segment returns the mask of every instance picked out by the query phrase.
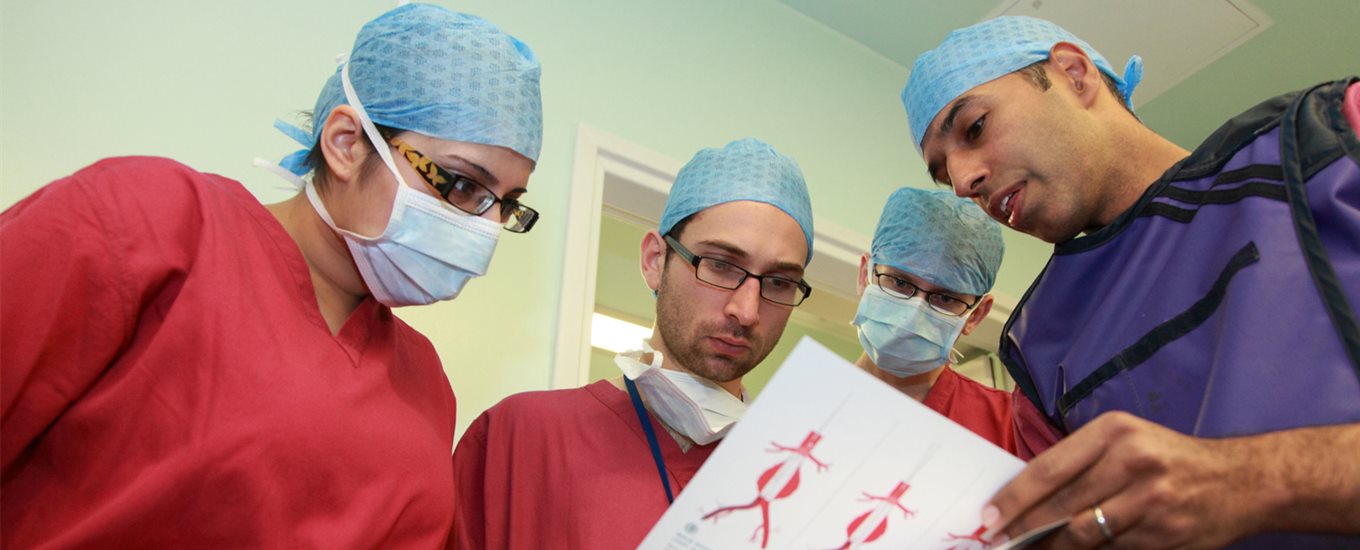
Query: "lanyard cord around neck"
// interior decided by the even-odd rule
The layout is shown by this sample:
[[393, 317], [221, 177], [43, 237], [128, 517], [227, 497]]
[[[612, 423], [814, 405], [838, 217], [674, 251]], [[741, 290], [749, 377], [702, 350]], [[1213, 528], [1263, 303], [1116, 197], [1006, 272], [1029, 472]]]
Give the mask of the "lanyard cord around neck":
[[674, 498], [670, 486], [658, 440], [640, 396], [634, 381], [624, 376], [624, 380], [634, 408], [644, 431], [669, 503], [674, 503]]

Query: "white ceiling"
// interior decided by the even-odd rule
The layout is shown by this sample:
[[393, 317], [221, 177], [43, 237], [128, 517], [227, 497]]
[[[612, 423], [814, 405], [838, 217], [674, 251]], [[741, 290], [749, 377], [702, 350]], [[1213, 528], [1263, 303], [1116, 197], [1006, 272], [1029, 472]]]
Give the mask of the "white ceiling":
[[822, 0], [780, 0], [785, 4], [816, 20], [909, 69], [917, 56], [940, 42], [949, 30], [1002, 15], [1027, 15], [1051, 20], [1092, 44], [1121, 74], [1128, 58], [1135, 53], [1143, 58], [1146, 69], [1142, 83], [1134, 94], [1135, 106], [1147, 103], [1274, 24], [1270, 17], [1248, 0], [1003, 0], [948, 2], [897, 2], [852, 0], [829, 2]]

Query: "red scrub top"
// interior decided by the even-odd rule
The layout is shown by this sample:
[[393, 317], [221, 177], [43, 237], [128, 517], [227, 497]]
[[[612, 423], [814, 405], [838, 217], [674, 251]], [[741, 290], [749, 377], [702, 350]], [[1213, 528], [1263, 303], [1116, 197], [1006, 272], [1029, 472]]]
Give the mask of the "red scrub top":
[[1017, 443], [1018, 451], [1017, 456], [1024, 460], [1028, 461], [1055, 445], [1064, 436], [1050, 422], [1044, 414], [1017, 388], [1014, 393], [1014, 405], [1013, 430]]
[[946, 364], [941, 374], [927, 394], [923, 402], [926, 406], [950, 419], [1012, 454], [1018, 453], [1012, 426], [1012, 396], [1008, 393], [985, 386], [958, 373]]
[[[627, 393], [604, 380], [581, 388], [519, 394], [507, 398], [475, 420], [460, 441], [454, 455], [456, 507], [453, 534], [456, 548], [468, 550], [493, 549], [634, 549], [640, 543], [669, 505], [642, 427]], [[655, 418], [651, 419], [676, 496], [718, 445], [694, 446], [686, 454]]]
[[451, 456], [455, 400], [431, 343], [370, 298], [362, 302], [334, 337], [321, 316], [303, 255], [281, 225], [238, 183], [161, 158], [108, 159], [49, 185], [0, 214], [0, 394], [3, 477], [0, 481], [0, 547], [164, 548], [320, 548], [437, 547], [446, 540], [452, 519]]

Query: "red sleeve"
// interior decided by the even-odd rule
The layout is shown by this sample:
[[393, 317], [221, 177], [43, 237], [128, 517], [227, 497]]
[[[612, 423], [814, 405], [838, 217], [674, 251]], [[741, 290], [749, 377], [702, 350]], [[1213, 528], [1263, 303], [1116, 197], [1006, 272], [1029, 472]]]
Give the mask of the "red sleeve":
[[1057, 428], [1053, 427], [1045, 415], [1016, 387], [1013, 396], [1013, 427], [1017, 456], [1023, 460], [1028, 461], [1032, 459], [1057, 443], [1063, 436]]
[[490, 418], [484, 413], [473, 422], [458, 443], [453, 457], [454, 479], [454, 519], [450, 539], [450, 547], [465, 550], [477, 550], [488, 548], [486, 507], [494, 504], [487, 499], [487, 486], [507, 488], [508, 484], [487, 481], [487, 457], [488, 451], [486, 439]]
[[115, 234], [120, 228], [110, 226], [92, 193], [91, 179], [100, 177], [97, 169], [91, 168], [44, 187], [0, 214], [0, 319], [4, 319], [0, 337], [0, 446], [5, 472], [39, 434], [95, 381], [131, 333], [137, 316], [131, 291], [120, 266], [124, 264]]
[[8, 473], [36, 438], [75, 401], [87, 392], [133, 337], [141, 318], [158, 312], [144, 309], [163, 291], [173, 293], [176, 280], [191, 267], [201, 221], [197, 198], [199, 173], [169, 159], [143, 158], [107, 159], [46, 186], [0, 214], [0, 467]]

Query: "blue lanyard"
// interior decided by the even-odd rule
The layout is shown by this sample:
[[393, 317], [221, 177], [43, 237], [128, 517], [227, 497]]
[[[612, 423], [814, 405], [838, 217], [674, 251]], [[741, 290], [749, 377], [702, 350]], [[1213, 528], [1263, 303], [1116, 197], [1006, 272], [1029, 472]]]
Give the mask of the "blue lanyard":
[[646, 436], [660, 477], [669, 503], [674, 503], [674, 498], [670, 486], [664, 463], [664, 461], [655, 432], [652, 426], [645, 408], [642, 402], [634, 381], [624, 376], [626, 386], [633, 405]]

